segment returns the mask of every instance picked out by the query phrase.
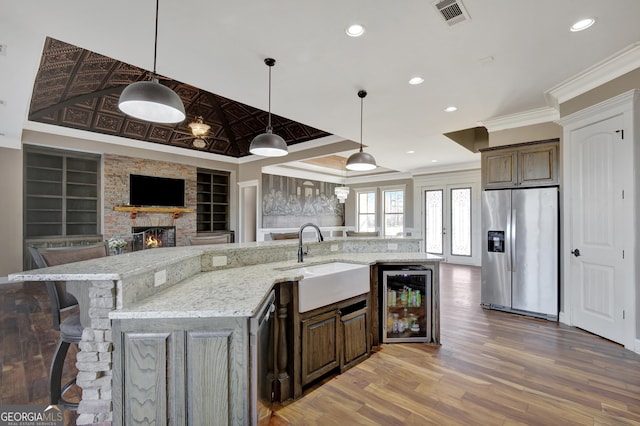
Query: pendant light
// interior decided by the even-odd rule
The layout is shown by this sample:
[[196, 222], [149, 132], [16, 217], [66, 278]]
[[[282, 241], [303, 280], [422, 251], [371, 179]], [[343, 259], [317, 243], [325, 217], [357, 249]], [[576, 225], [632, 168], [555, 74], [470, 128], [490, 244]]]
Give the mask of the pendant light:
[[141, 81], [135, 82], [127, 86], [121, 93], [118, 106], [121, 111], [130, 116], [147, 121], [159, 123], [177, 123], [182, 121], [186, 118], [185, 109], [183, 103], [179, 96], [171, 89], [160, 84], [156, 72], [157, 43], [158, 33], [158, 18], [159, 0], [156, 0], [155, 34], [153, 68], [153, 73], [149, 81]]
[[266, 130], [266, 132], [255, 137], [250, 144], [249, 152], [252, 154], [268, 157], [278, 157], [288, 155], [288, 150], [287, 145], [283, 138], [277, 135], [272, 133], [271, 114], [270, 110], [271, 106], [271, 69], [276, 63], [275, 59], [271, 58], [266, 58], [264, 61], [269, 68], [269, 81], [268, 104], [268, 124]]
[[377, 167], [375, 159], [371, 154], [363, 152], [362, 138], [363, 118], [363, 99], [367, 96], [367, 92], [361, 89], [358, 93], [361, 103], [360, 138], [360, 147], [359, 152], [351, 155], [348, 159], [346, 165], [346, 169], [354, 171], [367, 171], [375, 169]]

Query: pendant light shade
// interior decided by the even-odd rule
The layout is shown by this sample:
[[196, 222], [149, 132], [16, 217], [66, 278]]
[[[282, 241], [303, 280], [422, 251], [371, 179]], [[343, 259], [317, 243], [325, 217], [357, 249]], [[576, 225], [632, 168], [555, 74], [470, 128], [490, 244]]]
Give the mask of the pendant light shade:
[[367, 171], [375, 169], [377, 167], [375, 159], [371, 154], [363, 152], [362, 138], [363, 118], [363, 100], [367, 93], [366, 91], [362, 90], [357, 93], [361, 101], [360, 140], [360, 147], [359, 152], [351, 155], [348, 159], [345, 167], [349, 170], [356, 171]]
[[346, 166], [347, 170], [358, 171], [367, 171], [375, 169], [377, 166], [375, 159], [371, 154], [361, 151], [351, 155], [348, 160]]
[[128, 86], [123, 90], [119, 99], [119, 109], [126, 114], [133, 117], [147, 121], [161, 123], [177, 123], [183, 121], [186, 116], [184, 106], [179, 96], [173, 91], [167, 87], [160, 84], [157, 78], [153, 78], [149, 81], [141, 81], [133, 83]]
[[130, 116], [147, 121], [161, 123], [177, 123], [183, 121], [186, 117], [185, 109], [182, 101], [176, 93], [167, 87], [160, 84], [156, 74], [157, 39], [158, 31], [158, 18], [159, 0], [156, 0], [155, 42], [154, 47], [153, 73], [150, 81], [143, 81], [135, 82], [127, 86], [122, 92], [120, 97], [118, 106], [121, 111]]
[[266, 130], [266, 132], [255, 137], [250, 144], [249, 152], [256, 155], [270, 157], [278, 157], [288, 155], [288, 150], [287, 145], [283, 138], [273, 133], [271, 123], [271, 114], [270, 110], [271, 102], [271, 69], [275, 64], [275, 59], [271, 58], [266, 58], [264, 61], [269, 68], [269, 85], [268, 108], [268, 124]]

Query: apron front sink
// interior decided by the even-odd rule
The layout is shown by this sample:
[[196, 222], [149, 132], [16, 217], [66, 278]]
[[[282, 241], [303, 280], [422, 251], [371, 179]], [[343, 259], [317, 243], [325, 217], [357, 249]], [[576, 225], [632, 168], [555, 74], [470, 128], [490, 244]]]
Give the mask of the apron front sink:
[[370, 271], [369, 266], [342, 262], [330, 262], [327, 263], [300, 267], [298, 271], [304, 278], [298, 282], [299, 294], [299, 312], [305, 312], [369, 292], [370, 288]]

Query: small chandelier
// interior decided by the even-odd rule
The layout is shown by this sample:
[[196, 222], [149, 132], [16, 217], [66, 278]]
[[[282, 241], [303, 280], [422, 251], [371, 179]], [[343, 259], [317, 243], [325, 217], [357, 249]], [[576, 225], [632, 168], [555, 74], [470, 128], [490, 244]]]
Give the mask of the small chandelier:
[[212, 127], [203, 122], [203, 116], [197, 116], [194, 122], [191, 122], [187, 125], [191, 128], [191, 133], [197, 138], [201, 138], [207, 135], [209, 130]]
[[121, 111], [130, 116], [147, 121], [161, 123], [177, 123], [183, 121], [186, 117], [184, 105], [180, 97], [174, 91], [167, 87], [160, 84], [156, 71], [158, 27], [158, 18], [159, 0], [156, 0], [155, 31], [155, 36], [153, 66], [153, 72], [149, 81], [140, 81], [132, 83], [125, 87], [120, 96], [118, 106]]
[[367, 92], [363, 90], [359, 90], [358, 95], [361, 101], [360, 126], [360, 147], [359, 152], [353, 154], [347, 159], [346, 168], [353, 171], [367, 171], [375, 169], [377, 166], [374, 157], [370, 154], [363, 151], [362, 137], [363, 119], [363, 98], [367, 96]]
[[338, 199], [340, 203], [344, 203], [348, 196], [349, 192], [349, 187], [347, 187], [343, 185], [344, 186], [337, 187], [333, 190]]

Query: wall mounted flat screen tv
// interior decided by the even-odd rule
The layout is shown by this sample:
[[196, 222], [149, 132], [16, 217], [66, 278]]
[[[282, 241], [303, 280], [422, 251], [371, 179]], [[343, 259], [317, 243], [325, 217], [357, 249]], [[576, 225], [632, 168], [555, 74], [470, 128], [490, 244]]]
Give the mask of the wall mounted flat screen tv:
[[158, 177], [130, 174], [130, 200], [129, 204], [133, 206], [152, 206], [175, 207], [182, 207], [186, 204], [184, 203], [185, 189], [185, 181], [181, 179]]

